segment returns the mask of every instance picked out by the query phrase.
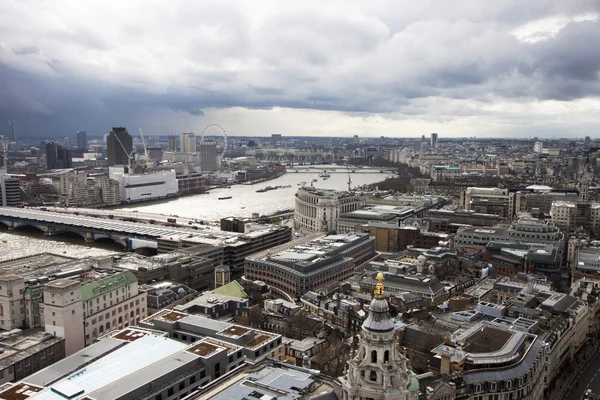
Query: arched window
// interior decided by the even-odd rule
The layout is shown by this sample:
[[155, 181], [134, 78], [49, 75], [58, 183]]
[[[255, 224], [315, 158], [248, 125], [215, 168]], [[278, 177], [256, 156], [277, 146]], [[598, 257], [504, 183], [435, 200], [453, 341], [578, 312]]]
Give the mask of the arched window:
[[107, 332], [110, 331], [110, 324], [111, 323], [107, 322], [105, 328]]
[[384, 353], [384, 363], [389, 363], [389, 350], [386, 350]]
[[371, 353], [371, 363], [377, 363], [377, 351], [373, 350]]
[[372, 382], [376, 382], [377, 380], [377, 373], [375, 371], [371, 371], [370, 374], [370, 379]]
[[99, 333], [101, 336], [104, 332], [104, 328], [101, 324], [99, 327]]

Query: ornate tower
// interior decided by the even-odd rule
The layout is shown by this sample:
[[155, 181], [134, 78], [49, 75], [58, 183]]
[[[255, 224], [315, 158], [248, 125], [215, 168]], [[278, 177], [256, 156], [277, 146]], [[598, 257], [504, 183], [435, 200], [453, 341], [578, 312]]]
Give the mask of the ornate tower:
[[416, 378], [410, 370], [407, 359], [398, 349], [393, 320], [389, 313], [389, 307], [384, 295], [383, 274], [379, 273], [377, 277], [378, 282], [374, 297], [369, 306], [369, 315], [362, 326], [358, 351], [353, 353], [346, 372], [344, 376], [340, 378], [343, 392], [343, 400], [413, 400], [417, 398], [419, 386]]

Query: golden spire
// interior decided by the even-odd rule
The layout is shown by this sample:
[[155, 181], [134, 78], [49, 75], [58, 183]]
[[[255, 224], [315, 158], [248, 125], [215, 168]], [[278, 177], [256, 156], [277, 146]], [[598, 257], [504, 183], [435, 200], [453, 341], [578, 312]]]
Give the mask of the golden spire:
[[381, 299], [385, 298], [384, 293], [384, 288], [383, 284], [384, 276], [381, 272], [379, 272], [376, 277], [376, 278], [378, 282], [376, 286], [375, 291], [374, 293], [376, 298]]

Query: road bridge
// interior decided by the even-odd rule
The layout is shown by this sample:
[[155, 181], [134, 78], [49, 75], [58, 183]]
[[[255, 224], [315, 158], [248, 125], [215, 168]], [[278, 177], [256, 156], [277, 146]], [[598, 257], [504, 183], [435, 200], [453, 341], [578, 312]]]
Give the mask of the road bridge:
[[58, 235], [66, 233], [75, 233], [89, 242], [104, 240], [110, 240], [121, 244], [129, 251], [141, 248], [154, 248], [160, 253], [198, 245], [204, 249], [203, 254], [210, 258], [214, 256], [216, 248], [221, 248], [222, 263], [231, 267], [233, 276], [241, 275], [245, 257], [256, 252], [288, 242], [293, 238], [290, 227], [266, 225], [261, 229], [253, 230], [243, 233], [223, 231], [216, 227], [202, 226], [191, 227], [179, 226], [165, 226], [147, 223], [54, 212], [41, 209], [0, 207], [0, 223], [13, 230], [23, 227], [33, 227], [48, 235]]
[[393, 169], [384, 167], [354, 167], [338, 166], [334, 165], [328, 166], [299, 165], [294, 165], [292, 166], [286, 166], [286, 170], [289, 172], [309, 172], [320, 173], [326, 171], [329, 173], [378, 173], [376, 172], [392, 174], [397, 172]]
[[33, 227], [38, 229], [46, 235], [58, 235], [66, 233], [74, 233], [82, 237], [87, 242], [94, 242], [102, 240], [110, 240], [118, 243], [128, 250], [132, 250], [143, 247], [156, 248], [158, 239], [162, 237], [183, 236], [206, 236], [206, 233], [183, 227], [171, 227], [140, 222], [125, 221], [103, 217], [96, 217], [22, 208], [0, 207], [0, 224], [6, 225], [10, 231], [24, 227]]

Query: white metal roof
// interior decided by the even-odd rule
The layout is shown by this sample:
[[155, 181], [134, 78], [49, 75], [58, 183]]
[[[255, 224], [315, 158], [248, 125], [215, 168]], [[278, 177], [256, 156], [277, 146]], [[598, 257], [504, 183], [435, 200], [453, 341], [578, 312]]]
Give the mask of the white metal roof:
[[129, 376], [186, 348], [186, 344], [164, 337], [152, 335], [146, 335], [102, 357], [31, 397], [37, 400], [62, 400], [66, 398], [55, 392], [74, 395], [73, 399], [83, 397], [95, 391], [125, 379]]

